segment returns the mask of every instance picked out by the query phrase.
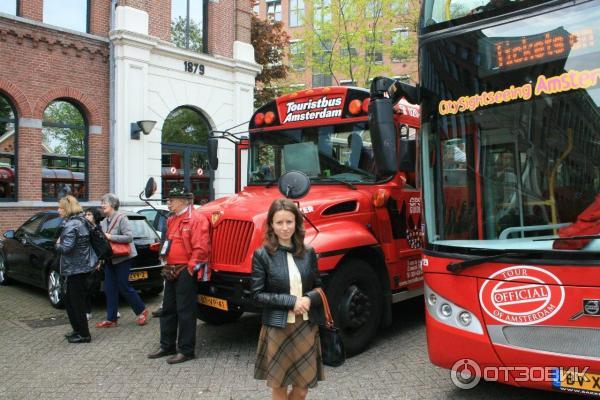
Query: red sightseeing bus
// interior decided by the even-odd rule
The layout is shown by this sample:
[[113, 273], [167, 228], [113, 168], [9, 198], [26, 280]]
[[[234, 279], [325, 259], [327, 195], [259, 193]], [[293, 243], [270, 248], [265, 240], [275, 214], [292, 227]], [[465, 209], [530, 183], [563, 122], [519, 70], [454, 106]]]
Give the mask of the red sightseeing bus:
[[600, 141], [600, 53], [600, 1], [494, 1], [485, 5], [476, 0], [424, 0], [420, 22], [420, 86], [416, 88], [400, 87], [400, 91], [421, 105], [422, 123], [420, 138], [422, 184], [426, 241], [423, 263], [425, 286], [427, 343], [432, 363], [450, 370], [455, 385], [470, 389], [482, 379], [498, 381], [512, 385], [596, 396], [600, 395]]
[[421, 201], [415, 174], [416, 137], [419, 124], [419, 108], [403, 101], [388, 105], [386, 111], [393, 116], [393, 139], [386, 142], [387, 150], [399, 155], [395, 165], [385, 167], [373, 155], [373, 141], [378, 139], [370, 131], [368, 115], [370, 95], [368, 90], [345, 87], [326, 87], [301, 91], [281, 96], [257, 110], [250, 121], [248, 141], [248, 184], [239, 194], [211, 202], [198, 209], [210, 217], [213, 225], [211, 266], [213, 271], [211, 281], [201, 284], [199, 299], [199, 315], [206, 322], [219, 323], [236, 320], [243, 311], [254, 311], [249, 296], [252, 254], [263, 242], [266, 215], [272, 200], [282, 197], [276, 181], [287, 171], [301, 171], [310, 178], [311, 188], [307, 195], [297, 201], [306, 218], [306, 242], [316, 250], [336, 324], [340, 328], [347, 352], [351, 355], [364, 349], [380, 327], [391, 323], [391, 303], [422, 295], [421, 252]]

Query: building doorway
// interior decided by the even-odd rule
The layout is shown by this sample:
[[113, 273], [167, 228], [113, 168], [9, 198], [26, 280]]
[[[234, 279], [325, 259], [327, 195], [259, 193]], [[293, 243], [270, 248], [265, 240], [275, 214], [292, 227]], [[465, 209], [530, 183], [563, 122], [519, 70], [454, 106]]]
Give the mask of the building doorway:
[[172, 187], [184, 185], [194, 194], [194, 204], [201, 205], [214, 199], [213, 174], [208, 165], [207, 149], [208, 137], [210, 126], [207, 120], [200, 112], [193, 108], [184, 106], [177, 108], [171, 112], [165, 120], [162, 131], [162, 171], [161, 175], [163, 196], [167, 195]]

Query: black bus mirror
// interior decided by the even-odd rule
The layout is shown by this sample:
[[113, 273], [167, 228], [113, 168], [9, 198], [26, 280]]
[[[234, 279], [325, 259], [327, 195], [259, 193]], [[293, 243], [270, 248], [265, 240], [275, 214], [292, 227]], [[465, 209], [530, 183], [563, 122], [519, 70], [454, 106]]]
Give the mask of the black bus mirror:
[[281, 176], [278, 183], [279, 191], [287, 198], [293, 199], [297, 199], [302, 197], [306, 195], [310, 189], [310, 179], [307, 175], [300, 171], [289, 171]]
[[153, 177], [150, 177], [147, 182], [145, 186], [144, 192], [145, 198], [149, 198], [153, 196], [157, 189], [157, 185], [156, 182]]
[[217, 170], [218, 166], [218, 155], [217, 157], [218, 149], [218, 139], [214, 138], [209, 138], [208, 141], [208, 159], [209, 165], [212, 170]]
[[393, 118], [393, 105], [391, 99], [387, 98], [376, 98], [369, 103], [369, 123], [371, 134], [373, 152], [377, 166], [378, 175], [384, 176], [392, 174], [397, 171], [397, 156], [395, 151], [396, 145], [396, 131]]

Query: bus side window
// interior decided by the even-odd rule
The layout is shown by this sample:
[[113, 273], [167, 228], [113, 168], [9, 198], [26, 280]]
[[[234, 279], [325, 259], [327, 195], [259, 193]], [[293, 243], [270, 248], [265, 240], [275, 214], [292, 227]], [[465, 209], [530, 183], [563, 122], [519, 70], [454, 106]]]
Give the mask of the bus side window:
[[416, 141], [412, 140], [400, 139], [399, 160], [399, 170], [405, 172], [407, 179], [407, 184], [416, 187], [415, 177], [416, 163], [415, 159], [416, 153]]

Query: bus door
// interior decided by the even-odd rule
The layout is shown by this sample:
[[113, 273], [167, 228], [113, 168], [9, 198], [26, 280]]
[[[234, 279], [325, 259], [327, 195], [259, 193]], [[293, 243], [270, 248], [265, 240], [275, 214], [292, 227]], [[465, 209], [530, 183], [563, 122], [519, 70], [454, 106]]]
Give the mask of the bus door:
[[391, 269], [390, 274], [393, 289], [400, 289], [419, 282], [423, 279], [420, 265], [422, 240], [422, 206], [420, 192], [417, 187], [416, 176], [416, 129], [402, 124], [399, 128], [399, 137], [397, 150], [398, 158], [398, 168], [399, 172], [389, 186], [390, 197], [387, 203], [387, 209], [391, 223], [392, 249], [388, 264]]

